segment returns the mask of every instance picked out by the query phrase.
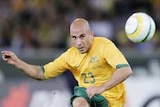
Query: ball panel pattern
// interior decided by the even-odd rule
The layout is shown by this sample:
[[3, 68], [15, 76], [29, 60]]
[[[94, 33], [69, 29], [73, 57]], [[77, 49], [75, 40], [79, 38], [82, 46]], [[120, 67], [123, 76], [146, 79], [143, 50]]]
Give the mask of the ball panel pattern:
[[148, 14], [140, 12], [136, 13], [135, 13], [130, 16], [127, 21], [125, 25], [125, 31], [127, 35], [128, 38], [132, 41], [137, 43], [149, 41], [153, 36], [155, 32], [155, 23], [153, 19]]

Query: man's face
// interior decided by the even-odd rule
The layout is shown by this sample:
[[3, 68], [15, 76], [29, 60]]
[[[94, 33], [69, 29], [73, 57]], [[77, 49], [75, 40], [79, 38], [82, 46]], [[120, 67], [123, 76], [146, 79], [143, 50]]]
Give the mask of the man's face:
[[93, 39], [93, 35], [92, 31], [88, 30], [83, 29], [85, 28], [80, 28], [76, 29], [77, 28], [73, 29], [70, 31], [71, 41], [72, 45], [76, 47], [81, 54], [88, 52], [92, 45]]

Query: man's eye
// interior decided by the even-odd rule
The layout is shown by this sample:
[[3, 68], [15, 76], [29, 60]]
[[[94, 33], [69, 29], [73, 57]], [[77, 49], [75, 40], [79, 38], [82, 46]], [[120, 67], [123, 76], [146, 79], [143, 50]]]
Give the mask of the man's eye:
[[86, 36], [83, 35], [81, 35], [80, 38], [82, 39]]
[[71, 38], [75, 40], [77, 38], [75, 36], [71, 36], [73, 37]]
[[81, 36], [81, 38], [84, 38], [86, 36]]
[[86, 36], [85, 35], [84, 33], [80, 35], [81, 40], [82, 39]]

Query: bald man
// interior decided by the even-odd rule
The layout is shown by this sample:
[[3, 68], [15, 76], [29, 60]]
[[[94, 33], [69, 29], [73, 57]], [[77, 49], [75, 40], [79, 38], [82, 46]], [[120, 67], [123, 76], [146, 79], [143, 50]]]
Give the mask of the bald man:
[[82, 18], [78, 18], [73, 21], [70, 27], [70, 35], [72, 47], [70, 48], [53, 61], [48, 63], [43, 66], [33, 65], [27, 63], [18, 58], [13, 52], [9, 51], [2, 51], [2, 56], [3, 60], [19, 69], [26, 74], [34, 79], [43, 80], [55, 77], [63, 73], [64, 71], [69, 70], [73, 75], [77, 81], [79, 85], [74, 88], [74, 94], [71, 99], [71, 105], [74, 107], [124, 107], [125, 101], [125, 89], [123, 81], [129, 77], [132, 73], [132, 70], [123, 54], [119, 50], [109, 39], [101, 37], [94, 37], [94, 34], [90, 27], [88, 21]]

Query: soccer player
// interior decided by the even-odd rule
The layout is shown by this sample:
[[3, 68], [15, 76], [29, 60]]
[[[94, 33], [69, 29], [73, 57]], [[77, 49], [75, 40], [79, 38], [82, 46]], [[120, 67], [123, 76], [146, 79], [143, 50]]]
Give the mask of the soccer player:
[[27, 63], [18, 58], [13, 52], [9, 51], [2, 51], [2, 56], [3, 60], [19, 69], [26, 74], [31, 77], [39, 80], [43, 80], [55, 77], [67, 70], [70, 70], [75, 78], [78, 82], [78, 86], [74, 87], [74, 94], [71, 99], [71, 103], [73, 107], [124, 107], [125, 101], [125, 97], [126, 93], [123, 81], [129, 77], [132, 73], [132, 69], [124, 56], [116, 46], [109, 39], [101, 37], [94, 37], [94, 34], [90, 27], [88, 21], [82, 18], [79, 18], [74, 20], [71, 24], [70, 29], [70, 34], [72, 46], [67, 51], [63, 53], [57, 58], [53, 61], [48, 63], [43, 66], [33, 65]]

